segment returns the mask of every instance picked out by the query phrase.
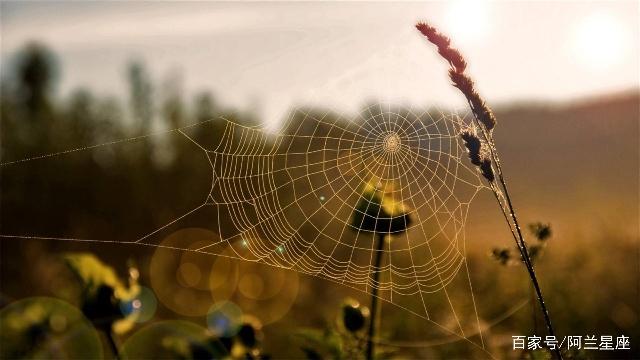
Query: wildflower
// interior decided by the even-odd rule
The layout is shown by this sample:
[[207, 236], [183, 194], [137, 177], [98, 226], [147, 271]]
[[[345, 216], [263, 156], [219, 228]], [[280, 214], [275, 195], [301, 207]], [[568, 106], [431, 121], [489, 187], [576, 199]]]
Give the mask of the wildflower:
[[117, 333], [125, 333], [133, 327], [138, 313], [126, 314], [122, 311], [123, 305], [136, 298], [141, 289], [137, 282], [137, 269], [130, 270], [130, 278], [128, 287], [120, 280], [113, 269], [103, 263], [94, 255], [86, 253], [69, 253], [64, 256], [64, 261], [80, 282], [82, 289], [83, 298], [81, 306], [83, 312], [94, 324], [98, 328], [109, 334], [113, 331]]
[[237, 337], [241, 344], [247, 348], [251, 349], [257, 346], [258, 342], [258, 337], [257, 330], [252, 324], [248, 323], [243, 323], [240, 328], [238, 332]]
[[366, 307], [362, 307], [356, 302], [348, 302], [343, 305], [342, 312], [342, 321], [346, 329], [351, 332], [354, 333], [364, 328], [366, 320], [369, 315], [369, 311]]
[[357, 231], [372, 232], [383, 234], [398, 233], [405, 231], [412, 222], [409, 211], [402, 203], [395, 200], [383, 191], [380, 186], [373, 186], [372, 183], [367, 183], [364, 188], [363, 193], [354, 210], [351, 224]]

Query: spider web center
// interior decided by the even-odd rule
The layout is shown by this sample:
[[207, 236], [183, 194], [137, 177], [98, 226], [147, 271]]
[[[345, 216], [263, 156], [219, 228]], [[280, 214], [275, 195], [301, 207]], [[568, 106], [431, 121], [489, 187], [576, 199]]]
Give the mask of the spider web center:
[[395, 132], [391, 132], [384, 137], [382, 145], [384, 152], [394, 154], [398, 152], [400, 150], [401, 146], [401, 139], [399, 135]]

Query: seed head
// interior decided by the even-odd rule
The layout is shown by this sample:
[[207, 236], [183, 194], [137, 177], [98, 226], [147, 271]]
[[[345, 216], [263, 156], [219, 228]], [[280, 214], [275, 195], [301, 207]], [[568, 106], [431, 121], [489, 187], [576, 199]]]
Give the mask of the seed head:
[[483, 158], [479, 167], [481, 172], [482, 176], [490, 182], [493, 182], [495, 179], [494, 173], [491, 164], [491, 160], [488, 158]]
[[454, 70], [459, 73], [463, 73], [465, 71], [467, 64], [460, 52], [456, 49], [446, 46], [448, 47], [438, 47], [438, 51], [441, 56], [448, 61]]
[[494, 248], [492, 251], [492, 257], [502, 265], [506, 265], [510, 262], [511, 258], [511, 250], [507, 248]]
[[540, 222], [536, 222], [528, 225], [530, 231], [538, 240], [543, 242], [550, 238], [552, 234], [551, 225], [549, 224], [544, 224]]
[[475, 91], [473, 81], [463, 72], [466, 70], [467, 64], [464, 58], [458, 50], [450, 46], [450, 39], [438, 32], [436, 28], [425, 23], [420, 22], [415, 27], [432, 43], [437, 46], [439, 54], [449, 63], [451, 67], [449, 75], [455, 87], [461, 91], [470, 103], [474, 116], [484, 127], [487, 131], [491, 131], [496, 125], [496, 120], [492, 111], [485, 103], [477, 92]]
[[468, 152], [468, 155], [470, 159], [472, 164], [479, 166], [481, 165], [481, 149], [482, 145], [480, 139], [472, 132], [467, 130], [460, 133], [460, 135], [463, 140]]
[[497, 121], [493, 113], [490, 108], [483, 103], [483, 107], [481, 109], [478, 113], [478, 117], [479, 121], [483, 124], [488, 131], [491, 131], [495, 126]]
[[542, 254], [542, 247], [539, 245], [530, 245], [528, 249], [528, 254], [531, 261], [533, 262], [539, 258]]
[[436, 28], [422, 22], [421, 22], [416, 25], [416, 27], [428, 40], [439, 48], [445, 48], [449, 47], [450, 43], [450, 39], [447, 37], [439, 33]]
[[384, 234], [398, 234], [407, 230], [413, 221], [409, 209], [401, 202], [397, 201], [387, 194], [382, 191], [371, 183], [367, 183], [364, 187], [362, 195], [354, 208], [351, 225], [355, 231], [362, 232], [372, 232]]
[[474, 85], [472, 80], [468, 76], [463, 73], [458, 72], [453, 68], [449, 70], [449, 76], [452, 81], [454, 86], [460, 90], [469, 100], [472, 95], [479, 97], [474, 90]]

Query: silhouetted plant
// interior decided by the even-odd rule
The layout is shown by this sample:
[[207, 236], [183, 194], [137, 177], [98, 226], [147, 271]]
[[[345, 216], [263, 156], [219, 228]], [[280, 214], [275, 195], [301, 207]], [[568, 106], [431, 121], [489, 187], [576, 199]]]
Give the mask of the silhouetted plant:
[[351, 225], [357, 232], [371, 232], [377, 234], [377, 242], [375, 250], [375, 261], [373, 267], [373, 276], [371, 288], [371, 318], [369, 324], [365, 357], [370, 360], [374, 358], [374, 341], [376, 334], [376, 325], [378, 317], [378, 295], [380, 267], [384, 250], [384, 242], [387, 235], [399, 234], [407, 230], [412, 221], [408, 211], [402, 203], [395, 200], [385, 192], [385, 184], [370, 182], [365, 185], [361, 196], [354, 210]]
[[[322, 329], [309, 328], [300, 330], [297, 335], [304, 340], [301, 349], [308, 360], [331, 359], [366, 359], [367, 353], [364, 351], [370, 339], [366, 333], [368, 326], [373, 319], [368, 308], [359, 304], [358, 302], [348, 297], [340, 306], [339, 315], [334, 322], [330, 322]], [[388, 346], [383, 349], [376, 349], [375, 358], [387, 358], [395, 354], [396, 349]]]
[[[551, 224], [544, 224], [540, 222], [532, 223], [527, 226], [531, 233], [537, 241], [533, 244], [528, 244], [530, 260], [532, 264], [542, 257], [544, 248], [546, 247], [548, 240], [552, 236]], [[492, 250], [492, 257], [502, 265], [506, 266], [510, 265], [514, 265], [521, 261], [524, 261], [522, 257], [518, 256], [519, 261], [515, 258], [513, 254], [518, 249], [506, 248], [499, 248], [497, 247]], [[531, 299], [532, 309], [531, 314], [534, 333], [537, 333], [538, 321], [536, 314], [537, 313], [535, 305], [536, 298], [535, 289], [530, 287], [531, 291], [530, 295]]]
[[[416, 27], [428, 40], [438, 48], [438, 53], [450, 64], [449, 76], [455, 87], [459, 89], [466, 98], [473, 115], [473, 128], [463, 131], [460, 135], [468, 151], [471, 162], [476, 166], [483, 177], [488, 181], [512, 234], [534, 287], [545, 321], [549, 335], [554, 336], [554, 331], [533, 266], [530, 254], [522, 233], [503, 173], [492, 133], [497, 122], [493, 112], [475, 89], [473, 81], [465, 72], [467, 64], [465, 60], [458, 50], [452, 47], [450, 39], [442, 34], [435, 28], [425, 23], [418, 23]], [[558, 358], [562, 358], [560, 351], [556, 349], [555, 353]]]
[[113, 269], [102, 262], [91, 253], [70, 253], [63, 256], [65, 262], [76, 276], [81, 285], [81, 309], [85, 316], [100, 330], [106, 335], [114, 355], [118, 355], [118, 347], [114, 338], [114, 333], [122, 334], [128, 331], [134, 326], [137, 313], [128, 313], [123, 311], [128, 303], [136, 297], [140, 291], [137, 279], [138, 269], [132, 268], [129, 272], [130, 276], [128, 287], [120, 280]]
[[[551, 224], [544, 224], [540, 222], [527, 224], [529, 230], [536, 240], [535, 244], [528, 244], [529, 256], [532, 263], [533, 263], [543, 255], [545, 249], [549, 239], [552, 235]], [[515, 248], [494, 247], [491, 254], [493, 259], [504, 265], [510, 265], [518, 263], [514, 257], [513, 252], [519, 250]], [[520, 255], [520, 261], [524, 261]]]
[[544, 224], [540, 222], [538, 222], [534, 223], [528, 224], [528, 227], [531, 232], [536, 238], [538, 240], [542, 242], [544, 242], [549, 238], [552, 236], [551, 225], [549, 224]]
[[335, 322], [330, 323], [323, 329], [303, 329], [298, 334], [305, 342], [301, 349], [309, 360], [330, 358], [333, 359], [360, 359], [364, 358], [363, 349], [367, 342], [365, 335], [365, 330], [367, 325], [371, 320], [369, 309], [350, 298], [345, 299], [340, 307], [339, 315]]
[[369, 310], [365, 307], [361, 307], [358, 303], [354, 302], [348, 302], [343, 305], [342, 310], [342, 319], [344, 326], [349, 332], [356, 333], [363, 329], [366, 323], [369, 316]]
[[262, 341], [262, 330], [250, 322], [243, 322], [240, 327], [237, 334], [231, 339], [230, 353], [239, 359], [269, 359], [270, 355], [264, 353], [261, 347]]

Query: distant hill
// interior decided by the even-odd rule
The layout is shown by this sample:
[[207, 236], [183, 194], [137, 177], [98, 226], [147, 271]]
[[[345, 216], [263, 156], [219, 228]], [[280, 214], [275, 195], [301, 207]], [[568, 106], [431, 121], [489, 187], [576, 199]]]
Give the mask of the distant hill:
[[539, 219], [555, 223], [560, 230], [569, 233], [579, 232], [582, 237], [612, 228], [638, 238], [640, 175], [640, 92], [629, 92], [620, 94], [563, 104], [546, 105], [540, 104], [521, 104], [497, 108], [496, 113], [499, 123], [495, 131], [498, 148], [504, 163], [506, 174], [514, 193], [517, 206], [529, 221]]

